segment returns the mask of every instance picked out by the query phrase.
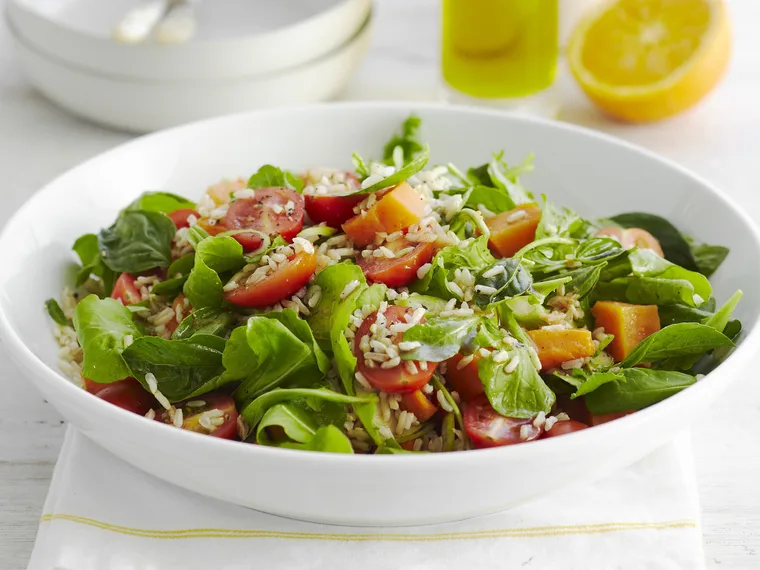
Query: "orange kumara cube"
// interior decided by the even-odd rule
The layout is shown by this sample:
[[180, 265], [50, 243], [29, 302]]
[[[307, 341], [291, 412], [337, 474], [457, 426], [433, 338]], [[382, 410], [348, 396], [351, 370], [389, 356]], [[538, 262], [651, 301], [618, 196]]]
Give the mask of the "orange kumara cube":
[[614, 340], [607, 346], [606, 351], [617, 361], [623, 361], [640, 342], [655, 332], [660, 331], [660, 323], [657, 305], [635, 305], [621, 302], [609, 301], [597, 301], [592, 309], [592, 313], [597, 327], [603, 327], [606, 333], [614, 335]]
[[491, 233], [488, 245], [492, 253], [497, 257], [506, 258], [510, 257], [535, 239], [536, 230], [542, 213], [537, 204], [523, 204], [512, 210], [501, 213], [486, 220], [487, 225]]
[[377, 232], [384, 232], [389, 234], [408, 227], [421, 219], [424, 213], [424, 200], [408, 183], [403, 182], [380, 197], [376, 203], [363, 213], [353, 217], [341, 225], [344, 231], [356, 245], [362, 247], [374, 243]]
[[408, 412], [413, 413], [417, 419], [421, 422], [427, 421], [438, 411], [438, 407], [430, 401], [430, 400], [420, 389], [410, 393], [406, 393], [401, 396], [401, 407]]
[[539, 329], [526, 332], [535, 344], [538, 355], [543, 371], [558, 367], [564, 362], [593, 356], [595, 352], [595, 345], [590, 331], [585, 329], [547, 330]]

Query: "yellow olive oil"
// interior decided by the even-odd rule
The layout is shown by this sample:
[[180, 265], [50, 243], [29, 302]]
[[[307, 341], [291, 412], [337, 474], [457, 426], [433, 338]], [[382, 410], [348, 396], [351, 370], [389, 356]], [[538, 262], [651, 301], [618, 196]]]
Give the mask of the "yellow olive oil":
[[555, 76], [558, 53], [558, 0], [443, 0], [442, 65], [444, 79], [451, 88], [470, 96], [480, 98], [518, 98], [536, 93], [550, 86]]

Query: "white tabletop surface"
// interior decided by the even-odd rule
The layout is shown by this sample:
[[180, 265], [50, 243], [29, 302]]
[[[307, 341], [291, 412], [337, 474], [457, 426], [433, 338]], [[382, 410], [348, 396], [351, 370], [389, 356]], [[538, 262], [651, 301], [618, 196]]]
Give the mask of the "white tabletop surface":
[[[730, 193], [759, 222], [758, 163], [760, 156], [760, 8], [758, 0], [731, 0], [736, 47], [731, 69], [719, 89], [695, 110], [668, 122], [650, 126], [627, 126], [609, 122], [596, 112], [569, 83], [564, 86], [564, 119], [603, 130], [652, 149], [696, 171]], [[693, 441], [703, 509], [704, 539], [708, 568], [728, 569], [760, 568], [760, 495], [758, 491], [760, 423], [754, 415], [760, 410], [760, 382], [748, 372], [693, 428]], [[82, 161], [129, 139], [129, 135], [105, 130], [77, 119], [51, 105], [29, 86], [16, 62], [7, 28], [0, 24], [0, 226], [38, 187]], [[39, 515], [65, 429], [60, 416], [23, 377], [0, 349], [2, 392], [0, 399], [0, 569], [13, 570], [25, 568], [33, 544]], [[438, 20], [436, 0], [378, 0], [373, 44], [364, 65], [343, 97], [347, 98], [431, 100], [438, 95], [437, 39]]]

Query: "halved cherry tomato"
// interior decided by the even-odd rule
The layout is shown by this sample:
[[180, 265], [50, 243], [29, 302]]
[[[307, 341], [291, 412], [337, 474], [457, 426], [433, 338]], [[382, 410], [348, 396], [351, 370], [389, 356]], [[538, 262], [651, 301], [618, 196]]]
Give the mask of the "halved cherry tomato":
[[[389, 393], [398, 393], [413, 392], [423, 387], [431, 378], [438, 364], [434, 362], [426, 362], [427, 367], [424, 371], [416, 360], [417, 373], [410, 373], [403, 361], [399, 365], [392, 368], [384, 369], [380, 367], [379, 363], [373, 367], [367, 365], [360, 347], [361, 338], [365, 335], [371, 336], [370, 327], [377, 321], [377, 310], [366, 318], [356, 333], [354, 344], [354, 352], [357, 357], [359, 370], [374, 388]], [[389, 327], [395, 323], [406, 322], [403, 315], [412, 314], [415, 310], [409, 307], [389, 306], [384, 314], [387, 322], [385, 326]], [[395, 345], [403, 339], [403, 333], [397, 333], [391, 340]]]
[[[175, 403], [174, 408], [182, 410], [183, 420], [182, 429], [225, 439], [235, 439], [237, 435], [237, 428], [238, 412], [233, 398], [226, 394], [216, 394], [210, 393], [186, 401]], [[168, 424], [174, 424], [167, 409], [156, 414], [156, 420]], [[207, 426], [202, 425], [202, 421]], [[214, 429], [209, 430], [209, 426]]]
[[565, 420], [554, 423], [550, 430], [544, 432], [542, 438], [547, 438], [559, 436], [569, 433], [589, 428], [586, 424], [573, 420]]
[[309, 279], [316, 269], [317, 259], [315, 253], [309, 253], [302, 251], [290, 258], [276, 270], [252, 285], [243, 285], [225, 293], [225, 298], [231, 303], [239, 306], [250, 307], [264, 307], [272, 305], [291, 296], [307, 283]]
[[83, 378], [84, 382], [84, 387], [86, 391], [94, 395], [97, 395], [97, 393], [108, 385], [108, 384], [101, 383], [95, 382], [86, 378]]
[[177, 313], [177, 309], [180, 308], [180, 314], [183, 314], [185, 306], [185, 302], [186, 296], [181, 292], [175, 299], [172, 304], [172, 308], [175, 314], [175, 315], [171, 320], [164, 325], [169, 334], [173, 334], [179, 325], [181, 321], [177, 319], [176, 315]]
[[134, 275], [125, 272], [120, 275], [116, 281], [110, 297], [119, 300], [125, 305], [133, 304], [141, 301], [142, 297], [135, 284], [136, 277]]
[[446, 378], [451, 384], [453, 390], [457, 392], [462, 400], [466, 402], [472, 401], [484, 394], [484, 387], [478, 372], [478, 363], [483, 357], [479, 351], [473, 354], [470, 362], [461, 368], [456, 367], [464, 356], [458, 354], [450, 358], [447, 362], [447, 367]]
[[324, 222], [330, 227], [339, 228], [342, 224], [355, 215], [353, 208], [368, 196], [360, 194], [351, 194], [342, 196], [332, 195], [305, 195], [305, 208], [311, 220], [316, 224]]
[[403, 394], [401, 398], [401, 407], [408, 412], [413, 413], [419, 422], [424, 422], [431, 418], [438, 410], [437, 406], [431, 402], [429, 398], [420, 390]]
[[627, 411], [625, 412], [620, 412], [605, 414], [591, 414], [590, 421], [591, 426], [597, 426], [623, 417], [631, 414], [635, 411]]
[[199, 214], [193, 209], [185, 208], [187, 209], [182, 209], [176, 210], [167, 214], [174, 224], [177, 229], [189, 227], [189, 223], [187, 218], [191, 215], [193, 215], [197, 218], [200, 218]]
[[[278, 187], [256, 189], [254, 197], [235, 200], [231, 203], [227, 212], [221, 223], [228, 230], [252, 229], [271, 236], [279, 235], [287, 241], [291, 241], [303, 227], [304, 217], [304, 200], [302, 196], [289, 188]], [[256, 250], [263, 241], [259, 235], [251, 233], [240, 233], [232, 236], [247, 250]]]
[[[476, 448], [496, 447], [517, 444], [537, 439], [542, 433], [543, 429], [533, 426], [533, 418], [508, 418], [497, 413], [491, 406], [487, 398], [484, 396], [466, 405], [463, 419], [465, 430]], [[521, 431], [527, 436], [523, 439]]]
[[132, 377], [106, 384], [97, 392], [96, 397], [100, 398], [123, 409], [137, 414], [144, 415], [153, 407], [158, 404], [152, 394], [143, 388], [138, 381]]
[[665, 257], [662, 248], [658, 240], [649, 232], [640, 228], [631, 228], [625, 229], [614, 226], [609, 226], [601, 229], [594, 235], [597, 237], [610, 237], [619, 241], [626, 250], [635, 247], [642, 249], [649, 249], [661, 257]]
[[357, 263], [367, 278], [391, 287], [402, 287], [407, 285], [417, 278], [417, 270], [432, 259], [435, 251], [434, 244], [430, 242], [414, 244], [404, 239], [398, 239], [388, 243], [386, 247], [395, 253], [411, 246], [413, 249], [404, 255], [395, 258], [377, 257], [373, 255], [368, 257], [360, 256]]

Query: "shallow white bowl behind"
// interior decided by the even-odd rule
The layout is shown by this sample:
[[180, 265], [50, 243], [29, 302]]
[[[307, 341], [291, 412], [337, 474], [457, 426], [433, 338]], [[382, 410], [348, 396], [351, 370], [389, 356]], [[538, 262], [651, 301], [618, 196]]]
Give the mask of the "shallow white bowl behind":
[[[760, 309], [760, 243], [756, 229], [743, 212], [711, 185], [686, 171], [647, 152], [608, 137], [565, 124], [464, 109], [408, 104], [343, 104], [245, 114], [211, 120], [142, 138], [91, 160], [50, 183], [15, 214], [0, 238], [0, 328], [7, 351], [62, 415], [98, 443], [139, 468], [178, 485], [223, 500], [285, 516], [333, 523], [391, 525], [447, 521], [500, 510], [578, 481], [588, 482], [638, 459], [689, 425], [744, 369], [760, 345], [758, 322]], [[42, 307], [45, 299], [58, 296], [72, 265], [71, 245], [75, 237], [111, 223], [119, 210], [145, 189], [164, 189], [195, 197], [221, 177], [245, 176], [266, 162], [297, 170], [321, 164], [349, 168], [353, 150], [369, 157], [381, 151], [383, 143], [411, 110], [423, 118], [422, 137], [431, 144], [433, 162], [453, 161], [463, 167], [484, 162], [494, 150], [505, 148], [509, 162], [521, 160], [528, 152], [536, 152], [536, 172], [524, 180], [530, 188], [591, 217], [641, 209], [666, 216], [685, 231], [705, 241], [729, 246], [733, 252], [713, 280], [718, 300], [724, 300], [738, 287], [746, 292], [736, 315], [744, 321], [746, 337], [727, 361], [691, 388], [646, 410], [599, 427], [560, 437], [504, 448], [450, 454], [395, 456], [353, 456], [284, 450], [220, 440], [170, 427], [118, 409], [74, 386], [59, 373], [51, 323]]]
[[33, 47], [11, 27], [23, 68], [30, 82], [52, 101], [76, 115], [107, 126], [139, 133], [148, 132], [214, 116], [256, 109], [320, 102], [336, 96], [354, 74], [369, 47], [372, 21], [371, 16], [348, 42], [323, 56], [300, 66], [269, 74], [212, 80], [192, 79], [157, 80], [124, 78], [90, 71], [68, 64]]
[[24, 42], [45, 56], [87, 72], [106, 76], [116, 81], [133, 80], [173, 81], [182, 80], [222, 80], [268, 74], [305, 64], [325, 56], [349, 41], [367, 18], [372, 6], [371, 0], [219, 0], [196, 3], [198, 25], [196, 38], [183, 44], [163, 45], [150, 41], [136, 45], [119, 43], [111, 39], [111, 30], [136, 3], [132, 0], [71, 0], [64, 2], [52, 2], [45, 0], [8, 0], [7, 18]]

